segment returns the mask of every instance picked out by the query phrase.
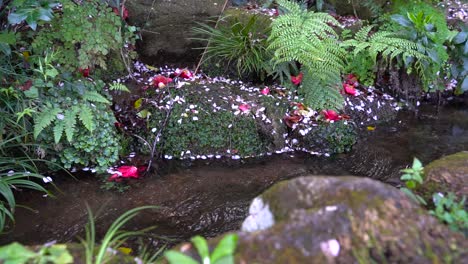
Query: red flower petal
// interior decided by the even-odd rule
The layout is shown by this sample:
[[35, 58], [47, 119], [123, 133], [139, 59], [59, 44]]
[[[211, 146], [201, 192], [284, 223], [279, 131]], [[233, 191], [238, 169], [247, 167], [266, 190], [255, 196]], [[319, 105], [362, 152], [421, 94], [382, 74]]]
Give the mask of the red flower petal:
[[262, 93], [260, 94], [267, 95], [270, 93], [270, 89], [267, 87], [266, 87], [260, 91]]
[[122, 166], [118, 168], [118, 171], [122, 173], [122, 176], [120, 177], [129, 178], [139, 178], [138, 169], [136, 166]]
[[327, 121], [336, 121], [341, 120], [341, 116], [340, 116], [333, 110], [323, 110], [322, 113]]
[[89, 76], [90, 70], [89, 68], [84, 69], [80, 68], [79, 67], [79, 72], [81, 73], [84, 78], [85, 76], [85, 78]]
[[291, 82], [295, 85], [299, 85], [302, 81], [303, 77], [303, 73], [301, 72], [299, 75], [295, 76], [291, 76]]
[[239, 106], [239, 110], [243, 112], [245, 112], [249, 110], [250, 110], [251, 106], [250, 108], [250, 105], [246, 104], [242, 104], [240, 105]]
[[357, 95], [356, 90], [352, 85], [346, 83], [344, 84], [343, 85], [343, 86], [345, 93], [350, 95], [355, 96]]
[[184, 70], [180, 70], [176, 71], [176, 72], [180, 78], [187, 79], [189, 79], [193, 77], [192, 71], [191, 73], [188, 69], [182, 69]]
[[160, 75], [156, 75], [158, 76], [153, 77], [152, 84], [154, 86], [156, 86], [160, 88], [164, 88], [168, 83], [172, 82], [172, 78], [167, 77]]

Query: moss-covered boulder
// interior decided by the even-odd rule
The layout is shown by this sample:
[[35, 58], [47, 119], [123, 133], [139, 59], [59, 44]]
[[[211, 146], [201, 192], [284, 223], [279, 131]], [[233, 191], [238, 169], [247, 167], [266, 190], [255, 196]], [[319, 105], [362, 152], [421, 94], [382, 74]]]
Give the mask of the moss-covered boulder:
[[[278, 183], [253, 201], [250, 208], [250, 214], [243, 223], [243, 231], [239, 233], [239, 242], [235, 257], [237, 263], [460, 263], [468, 258], [468, 243], [462, 234], [454, 233], [427, 213], [397, 189], [374, 180], [349, 176], [339, 177], [308, 176]], [[212, 243], [217, 243], [216, 238]]]
[[443, 158], [436, 160], [425, 166], [425, 178], [424, 183], [418, 190], [424, 198], [428, 199], [436, 192], [443, 192], [441, 193], [454, 192], [459, 197], [465, 196], [468, 197], [468, 151], [465, 151], [443, 157]]

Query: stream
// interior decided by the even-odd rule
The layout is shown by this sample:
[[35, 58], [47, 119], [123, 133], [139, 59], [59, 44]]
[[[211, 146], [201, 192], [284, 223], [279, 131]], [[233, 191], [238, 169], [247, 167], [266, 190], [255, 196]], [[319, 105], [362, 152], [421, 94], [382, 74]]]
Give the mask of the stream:
[[185, 161], [163, 161], [162, 170], [140, 180], [131, 181], [129, 190], [123, 193], [102, 190], [100, 181], [93, 175], [76, 175], [76, 180], [66, 175], [55, 182], [59, 190], [53, 190], [55, 198], [45, 197], [40, 193], [26, 191], [17, 195], [17, 203], [23, 206], [17, 208], [15, 214], [16, 222], [12, 231], [0, 237], [0, 244], [18, 241], [24, 244], [40, 244], [55, 240], [59, 242], [77, 241], [77, 236], [83, 236], [83, 229], [88, 220], [86, 205], [97, 215], [96, 221], [98, 237], [104, 233], [106, 229], [119, 215], [132, 208], [145, 205], [158, 205], [159, 210], [141, 212], [129, 225], [133, 230], [155, 225], [158, 227], [150, 232], [147, 238], [155, 247], [161, 243], [160, 236], [172, 239], [170, 245], [197, 235], [211, 237], [227, 231], [238, 229], [246, 215], [250, 201], [270, 186], [279, 181], [307, 174], [318, 175], [355, 175], [375, 178], [395, 186], [399, 185], [399, 170], [409, 165], [414, 157], [418, 157], [424, 164], [443, 156], [463, 150], [468, 150], [468, 109], [466, 105], [441, 108], [438, 114], [433, 106], [422, 106], [417, 114], [401, 111], [396, 120], [390, 123], [377, 125], [374, 130], [361, 131], [362, 137], [350, 153], [327, 157], [310, 156], [304, 153], [293, 153], [236, 161], [200, 160], [189, 163]]

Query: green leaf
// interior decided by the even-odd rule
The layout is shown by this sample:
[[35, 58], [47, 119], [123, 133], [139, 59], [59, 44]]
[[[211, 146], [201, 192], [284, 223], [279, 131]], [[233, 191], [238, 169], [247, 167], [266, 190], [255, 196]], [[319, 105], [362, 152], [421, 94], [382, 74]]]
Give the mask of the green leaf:
[[34, 138], [37, 138], [38, 136], [42, 131], [42, 130], [51, 124], [54, 119], [55, 121], [57, 115], [61, 112], [61, 108], [55, 108], [51, 109], [49, 108], [45, 108], [42, 112], [41, 111], [35, 119], [34, 130]]
[[101, 103], [110, 104], [109, 100], [108, 100], [103, 96], [97, 92], [95, 91], [88, 91], [83, 95], [83, 99], [93, 102], [97, 102]]
[[73, 257], [67, 249], [66, 245], [62, 244], [55, 244], [57, 245], [53, 245], [49, 248], [47, 250], [50, 256], [50, 258], [54, 263], [59, 264], [66, 264], [73, 263]]
[[207, 242], [203, 237], [199, 236], [196, 236], [192, 238], [191, 241], [197, 249], [198, 253], [202, 259], [202, 262], [205, 262], [205, 259], [209, 259], [210, 258], [209, 254], [209, 250]]
[[27, 18], [27, 14], [23, 13], [10, 13], [8, 16], [8, 20], [9, 24], [13, 25], [15, 24], [19, 24]]
[[5, 43], [11, 45], [17, 44], [16, 43], [16, 37], [15, 33], [11, 32], [5, 32], [7, 31], [0, 33], [0, 43]]
[[24, 92], [25, 96], [28, 98], [35, 99], [39, 97], [39, 92], [37, 88], [38, 87], [32, 86], [31, 88], [25, 91]]
[[65, 112], [64, 116], [65, 116], [64, 120], [65, 124], [65, 132], [67, 139], [68, 142], [71, 142], [73, 140], [73, 136], [75, 129], [76, 120], [76, 116], [78, 112], [78, 108], [77, 107], [73, 107], [73, 108]]
[[218, 244], [211, 255], [211, 261], [214, 263], [218, 260], [224, 257], [229, 256], [234, 254], [237, 245], [238, 239], [238, 235], [236, 234], [229, 234], [224, 237]]
[[28, 249], [22, 245], [16, 242], [13, 243], [2, 247], [0, 247], [0, 260], [1, 260], [5, 261], [1, 263], [8, 264], [21, 264], [25, 263], [30, 259], [36, 257], [36, 253]]
[[65, 122], [62, 120], [57, 120], [53, 129], [54, 136], [54, 140], [56, 144], [58, 144], [61, 138], [63, 133], [64, 127]]
[[80, 120], [86, 128], [87, 129], [91, 132], [94, 130], [94, 126], [93, 115], [91, 109], [87, 106], [83, 106], [82, 105], [81, 110], [78, 116]]
[[199, 264], [199, 263], [190, 257], [176, 251], [170, 250], [171, 251], [167, 251], [164, 255], [166, 257], [170, 264]]

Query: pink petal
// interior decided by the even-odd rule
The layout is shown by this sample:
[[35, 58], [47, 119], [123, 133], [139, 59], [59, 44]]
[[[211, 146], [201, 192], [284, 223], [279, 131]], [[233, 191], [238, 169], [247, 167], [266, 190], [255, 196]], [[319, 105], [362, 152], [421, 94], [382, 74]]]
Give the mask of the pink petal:
[[250, 110], [251, 107], [247, 104], [241, 104], [238, 109], [243, 112], [245, 112], [249, 110]]
[[261, 90], [261, 94], [266, 95], [268, 95], [270, 93], [270, 89], [267, 87], [265, 87], [265, 88]]

